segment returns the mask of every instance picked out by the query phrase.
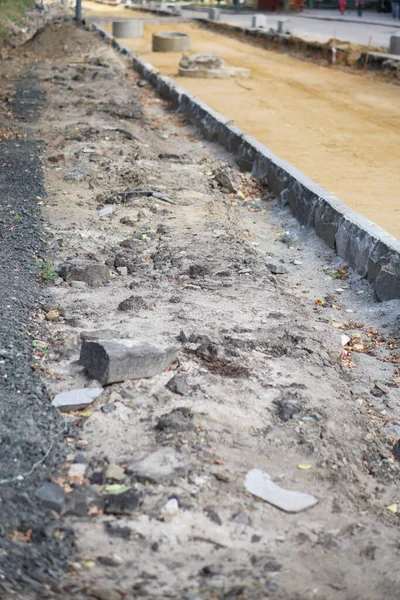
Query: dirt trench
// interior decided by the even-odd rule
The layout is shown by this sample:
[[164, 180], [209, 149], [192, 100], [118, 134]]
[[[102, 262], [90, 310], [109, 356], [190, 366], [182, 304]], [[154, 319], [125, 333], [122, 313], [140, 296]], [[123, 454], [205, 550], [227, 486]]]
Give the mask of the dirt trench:
[[[191, 599], [212, 600], [277, 598], [283, 600], [396, 599], [399, 587], [398, 517], [400, 468], [393, 445], [399, 437], [399, 301], [380, 305], [369, 285], [346, 266], [311, 233], [301, 228], [260, 183], [236, 171], [229, 155], [199, 137], [196, 131], [153, 94], [112, 50], [82, 31], [87, 46], [60, 59], [49, 58], [44, 50], [21, 52], [3, 66], [3, 78], [24, 70], [31, 73], [48, 101], [38, 121], [30, 124], [26, 134], [43, 142], [42, 160], [47, 195], [39, 198], [48, 250], [47, 259], [37, 276], [48, 296], [35, 318], [43, 331], [31, 363], [51, 395], [72, 389], [99, 386], [78, 363], [82, 338], [102, 329], [103, 334], [178, 345], [178, 359], [168, 369], [152, 377], [108, 385], [97, 401], [82, 411], [66, 412], [66, 462], [48, 475], [65, 493], [60, 520], [75, 532], [75, 548], [62, 573], [43, 573], [37, 562], [26, 562], [27, 573], [37, 582], [34, 590], [16, 571], [1, 582], [4, 598]], [[245, 473], [254, 468], [265, 470], [281, 487], [311, 493], [319, 502], [307, 511], [290, 515], [244, 491]], [[107, 283], [94, 288], [58, 275], [60, 266], [77, 259], [108, 268]], [[23, 557], [47, 543], [25, 530], [23, 521], [13, 539]], [[152, 464], [137, 474], [137, 460], [151, 456]], [[157, 468], [174, 465], [164, 477], [154, 475], [154, 462]], [[34, 472], [29, 480], [32, 497], [38, 485]], [[151, 194], [126, 193], [139, 188], [156, 192]], [[110, 502], [108, 485], [118, 485]], [[133, 300], [121, 310], [121, 302], [134, 295]], [[108, 207], [112, 213], [102, 217], [98, 211]]]

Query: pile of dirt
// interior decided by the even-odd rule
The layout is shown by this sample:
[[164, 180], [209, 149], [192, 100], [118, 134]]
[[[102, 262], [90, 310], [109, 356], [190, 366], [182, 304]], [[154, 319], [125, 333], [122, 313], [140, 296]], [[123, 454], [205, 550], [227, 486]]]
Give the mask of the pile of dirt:
[[31, 54], [43, 58], [60, 58], [81, 56], [89, 53], [104, 46], [88, 31], [76, 27], [68, 23], [51, 23], [38, 30], [31, 39], [19, 48], [19, 52]]

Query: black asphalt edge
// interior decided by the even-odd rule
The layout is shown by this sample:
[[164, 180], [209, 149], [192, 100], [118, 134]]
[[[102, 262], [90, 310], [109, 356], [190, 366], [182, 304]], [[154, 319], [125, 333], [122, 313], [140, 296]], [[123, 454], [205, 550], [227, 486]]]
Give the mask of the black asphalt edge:
[[[48, 301], [48, 292], [38, 281], [38, 261], [44, 261], [48, 255], [47, 233], [44, 229], [41, 216], [40, 201], [46, 194], [41, 164], [42, 143], [34, 138], [25, 124], [36, 120], [45, 102], [34, 73], [25, 73], [15, 83], [16, 92], [10, 106], [13, 116], [6, 124], [7, 128], [20, 130], [15, 138], [0, 140], [0, 279], [0, 558], [0, 596], [2, 600], [37, 597], [42, 597], [44, 583], [54, 589], [59, 583], [58, 570], [64, 568], [71, 554], [73, 534], [36, 496], [37, 489], [53, 476], [65, 458], [65, 448], [63, 443], [66, 427], [63, 417], [52, 406], [45, 382], [40, 376], [41, 367], [38, 344], [49, 341], [49, 333], [37, 317], [41, 303]], [[26, 542], [20, 541], [19, 536], [27, 536]]]
[[234, 125], [224, 117], [174, 83], [170, 78], [161, 76], [153, 66], [136, 56], [94, 23], [93, 30], [96, 34], [112, 43], [113, 47], [122, 54], [133, 58], [133, 66], [142, 77], [150, 82], [160, 96], [170, 102], [174, 108], [185, 115], [189, 121], [196, 125], [206, 139], [217, 142], [232, 154], [238, 167], [263, 181], [277, 196], [281, 206], [288, 206], [293, 214], [302, 225], [314, 228], [318, 236], [322, 239], [359, 274], [368, 279], [372, 284], [379, 299], [383, 301], [400, 298], [400, 241], [375, 224], [351, 209], [335, 196], [316, 184], [287, 162], [279, 158], [263, 145]]

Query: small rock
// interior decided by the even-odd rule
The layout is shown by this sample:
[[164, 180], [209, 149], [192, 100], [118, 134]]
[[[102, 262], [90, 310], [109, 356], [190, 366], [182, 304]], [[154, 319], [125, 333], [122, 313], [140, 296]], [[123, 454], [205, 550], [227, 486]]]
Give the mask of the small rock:
[[49, 509], [60, 513], [65, 503], [65, 493], [64, 489], [60, 486], [54, 483], [50, 482], [46, 482], [36, 491], [35, 496], [38, 499]]
[[68, 516], [72, 515], [73, 516], [83, 517], [87, 516], [90, 509], [95, 508], [102, 510], [104, 506], [104, 502], [97, 491], [94, 486], [79, 485], [73, 489], [71, 493], [67, 494], [65, 507], [63, 511], [63, 515]]
[[177, 473], [185, 473], [190, 463], [188, 459], [171, 448], [163, 447], [139, 460], [137, 460], [128, 465], [126, 472], [131, 475], [134, 475], [137, 479], [153, 483], [157, 483]]
[[137, 86], [139, 87], [143, 87], [147, 85], [148, 84], [147, 80], [143, 79], [141, 79], [137, 82]]
[[203, 512], [204, 512], [209, 519], [213, 522], [219, 525], [222, 525], [222, 521], [217, 512], [211, 507], [205, 507]]
[[87, 465], [83, 463], [74, 463], [76, 464], [72, 464], [68, 471], [68, 476], [72, 478], [74, 477], [83, 478], [85, 475], [87, 467]]
[[400, 438], [393, 446], [392, 450], [393, 454], [398, 461], [400, 461]]
[[282, 421], [286, 422], [293, 418], [294, 415], [299, 413], [302, 407], [301, 403], [301, 399], [295, 394], [288, 392], [283, 392], [280, 398], [273, 401], [273, 402], [276, 407], [276, 411], [278, 416]]
[[105, 502], [105, 508], [104, 510], [105, 514], [124, 515], [130, 515], [140, 506], [142, 499], [142, 494], [131, 489], [123, 493], [115, 494], [108, 494], [104, 496]]
[[82, 409], [93, 402], [96, 398], [100, 396], [103, 391], [103, 388], [84, 388], [82, 389], [77, 389], [59, 393], [55, 397], [52, 402], [52, 406], [56, 407], [62, 412], [68, 412]]
[[53, 310], [46, 313], [45, 318], [48, 321], [55, 321], [59, 318], [60, 314], [57, 310]]
[[262, 537], [258, 535], [254, 534], [253, 534], [251, 538], [251, 543], [257, 543], [261, 541]]
[[129, 217], [123, 217], [120, 219], [120, 223], [125, 225], [127, 226], [134, 227], [136, 226], [136, 222], [134, 221]]
[[390, 393], [390, 391], [382, 382], [378, 381], [376, 381], [375, 384], [375, 388], [379, 390], [381, 393], [386, 395]]
[[105, 217], [110, 216], [112, 215], [114, 211], [114, 207], [112, 206], [107, 206], [99, 210], [99, 217]]
[[116, 408], [114, 404], [106, 404], [101, 407], [101, 411], [106, 414], [108, 414], [113, 412], [117, 409]]
[[231, 193], [235, 193], [238, 191], [238, 187], [233, 177], [224, 169], [220, 169], [214, 172], [214, 178], [217, 182], [222, 187]]
[[56, 163], [65, 160], [65, 156], [64, 153], [60, 152], [60, 153], [53, 154], [49, 156], [48, 157], [48, 162], [52, 163]]
[[[149, 308], [147, 304], [141, 296], [132, 295], [123, 301], [118, 305], [118, 311], [138, 311], [142, 309], [147, 309]], [[126, 270], [128, 269], [124, 267]]]
[[174, 393], [180, 395], [186, 395], [190, 393], [190, 388], [187, 382], [185, 377], [176, 375], [170, 379], [166, 385], [167, 388]]
[[127, 478], [126, 477], [124, 471], [119, 465], [113, 464], [109, 464], [107, 467], [105, 475], [106, 479], [106, 480], [123, 481]]
[[286, 230], [280, 238], [280, 241], [286, 245], [290, 247], [296, 246], [298, 244], [298, 240], [297, 236], [293, 232]]
[[99, 340], [95, 341], [83, 340], [79, 362], [86, 368], [89, 374], [103, 385], [133, 379], [151, 377], [161, 372], [176, 360], [176, 346], [155, 346], [136, 340], [120, 339], [122, 340]]
[[78, 453], [73, 459], [75, 463], [86, 463], [87, 461], [87, 457], [82, 453]]
[[189, 267], [189, 276], [191, 279], [195, 279], [201, 277], [203, 277], [210, 274], [210, 270], [207, 265], [198, 264], [194, 264]]
[[65, 280], [79, 281], [83, 281], [90, 287], [100, 287], [109, 281], [111, 277], [109, 268], [104, 264], [88, 261], [77, 260], [63, 263], [59, 266], [58, 271], [59, 275]]
[[104, 566], [113, 567], [117, 567], [123, 564], [125, 562], [124, 561], [119, 555], [115, 554], [110, 554], [112, 555], [98, 556], [97, 558], [97, 562], [102, 565]]
[[176, 498], [172, 498], [162, 507], [161, 512], [162, 515], [173, 516], [177, 515], [179, 512], [179, 506], [178, 502]]
[[192, 421], [190, 415], [190, 411], [186, 409], [177, 408], [172, 411], [161, 416], [158, 420], [156, 425], [156, 429], [160, 431], [172, 431], [170, 430], [179, 431], [193, 431], [195, 427]]
[[251, 525], [251, 521], [248, 515], [242, 511], [237, 513], [233, 516], [231, 520], [236, 523], [246, 525], [248, 526]]
[[110, 588], [102, 587], [96, 587], [89, 590], [89, 596], [98, 600], [121, 600], [121, 595], [115, 590]]
[[284, 274], [288, 273], [288, 269], [281, 263], [276, 261], [277, 262], [269, 260], [264, 261], [266, 265], [273, 274]]
[[128, 274], [128, 270], [127, 267], [117, 267], [117, 271], [120, 276], [125, 276], [125, 278]]
[[78, 288], [85, 288], [87, 284], [86, 283], [85, 281], [76, 281], [72, 280], [70, 283], [71, 287]]
[[281, 570], [282, 568], [282, 564], [281, 564], [276, 561], [272, 559], [273, 560], [270, 560], [264, 565], [263, 570], [267, 572], [277, 572]]
[[76, 167], [71, 170], [67, 173], [66, 174], [65, 173], [64, 180], [68, 181], [79, 181], [84, 180], [86, 176], [92, 172], [92, 170], [84, 167]]
[[106, 526], [107, 533], [111, 536], [116, 537], [123, 539], [130, 539], [132, 534], [132, 528], [125, 526], [121, 526], [119, 521], [115, 521], [111, 522], [106, 522], [105, 526]]

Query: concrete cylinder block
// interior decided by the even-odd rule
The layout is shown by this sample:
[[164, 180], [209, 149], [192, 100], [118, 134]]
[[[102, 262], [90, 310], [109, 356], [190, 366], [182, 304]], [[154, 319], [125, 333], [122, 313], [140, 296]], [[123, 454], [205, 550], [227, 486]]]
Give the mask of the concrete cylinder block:
[[278, 20], [277, 25], [277, 32], [280, 34], [291, 34], [292, 30], [292, 25], [289, 19], [284, 19], [282, 20]]
[[152, 43], [152, 48], [153, 52], [184, 52], [190, 50], [190, 37], [186, 34], [178, 32], [160, 32], [156, 34], [153, 34]]
[[208, 18], [213, 21], [219, 21], [221, 16], [221, 13], [220, 9], [214, 8], [210, 8], [208, 12]]
[[391, 54], [400, 55], [400, 34], [396, 33], [390, 37], [390, 41], [389, 52]]
[[112, 23], [112, 35], [116, 38], [137, 38], [143, 36], [143, 23], [141, 20], [131, 19], [130, 20], [116, 21]]
[[266, 15], [261, 14], [257, 14], [252, 16], [252, 22], [251, 27], [254, 28], [267, 28], [267, 19]]

